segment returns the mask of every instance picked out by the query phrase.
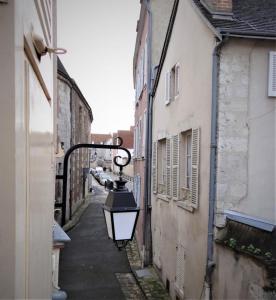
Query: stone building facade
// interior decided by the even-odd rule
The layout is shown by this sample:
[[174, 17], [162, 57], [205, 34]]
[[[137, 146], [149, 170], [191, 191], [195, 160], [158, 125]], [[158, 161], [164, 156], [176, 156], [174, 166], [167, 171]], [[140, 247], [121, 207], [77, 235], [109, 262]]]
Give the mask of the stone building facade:
[[[57, 113], [56, 130], [57, 134], [56, 141], [56, 145], [60, 152], [65, 152], [72, 146], [81, 143], [91, 143], [90, 137], [91, 125], [93, 119], [92, 110], [74, 80], [69, 75], [60, 60], [58, 58], [58, 72], [57, 95]], [[78, 149], [72, 153], [69, 164], [66, 207], [66, 219], [68, 220], [78, 207], [84, 201], [87, 192], [86, 183], [86, 174], [89, 167], [89, 149]], [[63, 171], [63, 154], [56, 158], [56, 175], [62, 175]], [[56, 201], [61, 203], [62, 187], [62, 180], [56, 180]]]

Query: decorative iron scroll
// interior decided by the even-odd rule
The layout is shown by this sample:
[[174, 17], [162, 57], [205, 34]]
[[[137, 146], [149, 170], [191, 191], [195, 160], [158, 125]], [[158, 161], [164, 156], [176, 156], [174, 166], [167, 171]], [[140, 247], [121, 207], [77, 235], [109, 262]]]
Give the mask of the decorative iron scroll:
[[[126, 152], [128, 157], [126, 162], [122, 164], [117, 161], [119, 158], [123, 158], [119, 155], [115, 156], [113, 160], [115, 165], [119, 167], [120, 168], [120, 172], [119, 174], [121, 178], [122, 174], [122, 169], [130, 163], [131, 159], [131, 155], [128, 149], [122, 147], [123, 143], [123, 139], [120, 137], [115, 137], [117, 138], [113, 139], [118, 141], [117, 143], [112, 145], [96, 144], [91, 144], [85, 143], [81, 144], [77, 144], [69, 148], [65, 154], [64, 158], [63, 169], [63, 175], [58, 175], [57, 174], [56, 179], [62, 179], [63, 181], [62, 194], [62, 200], [61, 204], [56, 204], [55, 207], [61, 207], [62, 212], [61, 225], [63, 226], [65, 225], [66, 217], [66, 206], [67, 190], [68, 168], [68, 164], [71, 153], [76, 150], [82, 148], [86, 148], [91, 149], [95, 148], [102, 149], [115, 149], [122, 150]], [[71, 203], [70, 206], [70, 213], [69, 218], [70, 220], [72, 216], [71, 209]]]

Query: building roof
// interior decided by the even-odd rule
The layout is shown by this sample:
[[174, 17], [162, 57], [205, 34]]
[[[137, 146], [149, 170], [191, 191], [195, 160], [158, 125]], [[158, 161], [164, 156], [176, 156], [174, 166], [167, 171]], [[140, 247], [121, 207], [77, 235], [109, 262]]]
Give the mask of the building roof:
[[[232, 20], [228, 19], [219, 19], [214, 17], [205, 6], [202, 5], [201, 0], [192, 0], [199, 12], [209, 23], [219, 35], [228, 36], [226, 35], [245, 37], [276, 39], [276, 0], [232, 0]], [[154, 97], [159, 81], [163, 65], [166, 57], [167, 51], [175, 21], [179, 0], [175, 0], [171, 15], [170, 21], [167, 30], [166, 38], [164, 43], [156, 76], [153, 84], [152, 95]]]
[[95, 143], [96, 144], [100, 144], [105, 142], [111, 139], [112, 139], [112, 135], [110, 134], [100, 134], [92, 133], [91, 136], [91, 142]]
[[115, 132], [113, 135], [113, 138], [120, 137], [124, 140], [123, 141], [122, 147], [129, 149], [133, 149], [134, 134], [132, 130], [118, 130], [116, 134]]
[[224, 35], [230, 34], [235, 35], [248, 36], [252, 36], [276, 38], [276, 0], [232, 0], [233, 14], [231, 19], [223, 19], [215, 18], [208, 10], [205, 6], [203, 6], [200, 0], [192, 0], [198, 8], [202, 14], [211, 24], [216, 30], [219, 34]]
[[89, 115], [92, 123], [93, 120], [93, 117], [92, 110], [90, 106], [86, 100], [78, 86], [73, 78], [70, 77], [64, 66], [60, 60], [58, 56], [57, 58], [57, 68], [58, 74], [69, 81], [73, 88], [79, 96], [81, 100], [88, 110]]

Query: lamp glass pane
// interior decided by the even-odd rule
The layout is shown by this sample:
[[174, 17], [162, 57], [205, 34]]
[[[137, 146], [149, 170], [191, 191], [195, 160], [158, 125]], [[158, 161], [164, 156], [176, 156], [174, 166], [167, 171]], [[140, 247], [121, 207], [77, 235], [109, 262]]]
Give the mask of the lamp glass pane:
[[105, 217], [107, 228], [109, 238], [113, 239], [112, 226], [111, 217], [111, 213], [109, 211], [105, 210], [104, 211]]
[[132, 235], [133, 230], [135, 223], [137, 212], [124, 212], [120, 213], [113, 213], [114, 228], [115, 234], [115, 240], [130, 240]]

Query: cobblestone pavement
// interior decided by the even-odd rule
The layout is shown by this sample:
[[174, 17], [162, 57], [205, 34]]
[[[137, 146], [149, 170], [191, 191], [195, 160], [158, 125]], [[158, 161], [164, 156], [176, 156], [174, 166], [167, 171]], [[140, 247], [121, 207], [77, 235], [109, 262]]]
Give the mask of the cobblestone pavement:
[[142, 268], [142, 264], [136, 242], [135, 240], [127, 245], [127, 253], [129, 262], [134, 275], [136, 279], [139, 283], [141, 289], [142, 289], [146, 299], [151, 300], [168, 300], [170, 299], [169, 295], [163, 285], [156, 272], [153, 267]]
[[133, 274], [131, 273], [117, 273], [115, 274], [121, 286], [122, 292], [123, 290], [124, 295], [127, 300], [143, 300], [145, 299], [144, 295], [135, 278]]

